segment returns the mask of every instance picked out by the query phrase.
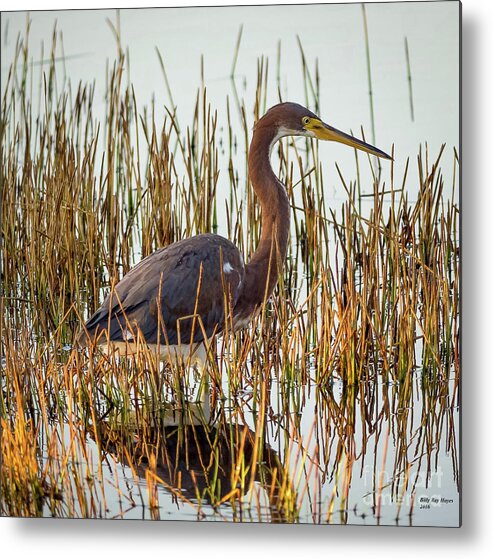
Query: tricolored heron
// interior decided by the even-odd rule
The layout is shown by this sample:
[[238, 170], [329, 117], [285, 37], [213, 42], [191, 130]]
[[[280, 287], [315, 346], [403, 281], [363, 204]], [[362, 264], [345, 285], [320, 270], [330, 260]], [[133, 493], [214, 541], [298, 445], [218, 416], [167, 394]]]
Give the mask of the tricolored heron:
[[261, 206], [262, 217], [261, 234], [258, 246], [246, 266], [239, 250], [231, 241], [216, 234], [202, 234], [176, 242], [149, 255], [126, 274], [87, 323], [79, 338], [80, 343], [87, 344], [90, 338], [95, 343], [116, 348], [128, 355], [134, 353], [142, 340], [165, 361], [192, 355], [191, 362], [205, 363], [205, 346], [211, 337], [222, 332], [228, 319], [228, 306], [231, 311], [232, 327], [237, 330], [247, 325], [271, 294], [275, 286], [286, 255], [289, 231], [289, 202], [285, 188], [274, 173], [270, 163], [270, 155], [273, 145], [284, 136], [299, 136], [339, 142], [381, 158], [392, 159], [386, 153], [326, 124], [311, 111], [298, 104], [287, 102], [272, 107], [255, 125], [248, 158], [248, 169], [251, 182]]

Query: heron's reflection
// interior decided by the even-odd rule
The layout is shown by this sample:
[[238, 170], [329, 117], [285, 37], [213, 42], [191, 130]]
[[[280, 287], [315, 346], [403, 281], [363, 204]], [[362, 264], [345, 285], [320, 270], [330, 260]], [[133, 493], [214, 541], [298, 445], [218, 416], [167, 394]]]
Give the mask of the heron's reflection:
[[[287, 522], [285, 495], [293, 493], [285, 490], [291, 483], [277, 453], [265, 440], [265, 433], [257, 433], [247, 426], [226, 420], [224, 409], [211, 421], [209, 394], [203, 401], [176, 408], [170, 406], [162, 416], [159, 423], [152, 426], [147, 422], [134, 422], [132, 426], [112, 425], [107, 421], [98, 423], [99, 441], [103, 452], [112, 454], [120, 463], [130, 466], [143, 483], [149, 483], [149, 472], [160, 487], [174, 495], [180, 501], [215, 507], [229, 502], [235, 508], [253, 500], [255, 506], [259, 506], [258, 494], [263, 492], [263, 501], [267, 510], [262, 510], [262, 519], [267, 511], [271, 522]], [[251, 499], [255, 491], [257, 496]]]

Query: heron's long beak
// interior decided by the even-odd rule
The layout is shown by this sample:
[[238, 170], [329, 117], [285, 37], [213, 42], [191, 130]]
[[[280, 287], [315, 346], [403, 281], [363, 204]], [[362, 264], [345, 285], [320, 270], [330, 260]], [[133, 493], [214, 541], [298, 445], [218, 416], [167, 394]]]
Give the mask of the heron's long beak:
[[309, 123], [305, 125], [305, 129], [312, 131], [317, 139], [324, 140], [335, 141], [366, 152], [381, 158], [392, 160], [392, 157], [381, 150], [350, 135], [343, 132], [317, 119], [312, 118]]

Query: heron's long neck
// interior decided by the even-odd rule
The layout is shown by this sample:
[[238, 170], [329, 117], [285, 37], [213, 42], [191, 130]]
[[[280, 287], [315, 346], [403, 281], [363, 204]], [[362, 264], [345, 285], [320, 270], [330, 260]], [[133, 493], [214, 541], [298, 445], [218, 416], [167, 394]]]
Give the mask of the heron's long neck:
[[258, 299], [257, 304], [261, 303], [265, 297], [270, 295], [276, 285], [279, 273], [284, 263], [286, 255], [289, 231], [289, 203], [285, 188], [273, 172], [270, 162], [270, 153], [272, 145], [276, 138], [276, 131], [264, 128], [255, 130], [250, 147], [248, 166], [251, 181], [261, 206], [262, 218], [260, 239], [256, 250], [246, 267], [246, 289], [253, 298]]

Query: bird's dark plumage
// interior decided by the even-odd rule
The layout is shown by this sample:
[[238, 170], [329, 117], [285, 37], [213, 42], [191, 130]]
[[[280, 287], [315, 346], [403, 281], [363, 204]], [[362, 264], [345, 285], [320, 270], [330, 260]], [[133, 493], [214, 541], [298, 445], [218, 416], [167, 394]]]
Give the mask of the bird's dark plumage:
[[[106, 329], [112, 342], [131, 341], [139, 329], [148, 344], [176, 345], [201, 342], [204, 338], [203, 330], [198, 320], [191, 317], [196, 310], [208, 338], [223, 329], [225, 314], [225, 297], [229, 297], [229, 303], [233, 309], [240, 294], [244, 275], [243, 260], [237, 248], [228, 240], [218, 235], [204, 234], [182, 240], [154, 252], [129, 271], [106, 298], [102, 306], [86, 324], [87, 333], [81, 334], [84, 339], [87, 334], [91, 337]], [[199, 290], [199, 277], [201, 285]]]

